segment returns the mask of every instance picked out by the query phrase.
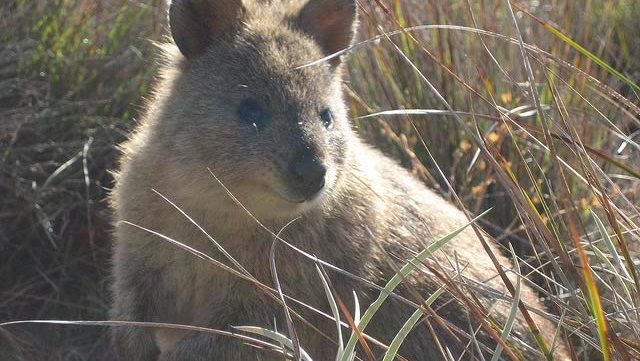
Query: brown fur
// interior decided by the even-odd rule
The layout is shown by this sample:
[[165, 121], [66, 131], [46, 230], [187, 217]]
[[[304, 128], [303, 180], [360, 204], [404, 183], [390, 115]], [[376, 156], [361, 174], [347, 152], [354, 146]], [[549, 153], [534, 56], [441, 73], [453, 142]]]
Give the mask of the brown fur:
[[[234, 325], [256, 325], [273, 329], [274, 317], [280, 330], [286, 329], [281, 306], [250, 283], [219, 269], [154, 235], [120, 221], [127, 221], [155, 231], [223, 260], [211, 242], [189, 221], [152, 190], [156, 190], [176, 203], [260, 281], [272, 286], [268, 253], [274, 237], [258, 225], [208, 172], [208, 167], [252, 214], [275, 233], [291, 220], [300, 217], [285, 229], [280, 237], [328, 262], [382, 286], [412, 254], [467, 221], [461, 212], [413, 178], [409, 173], [359, 139], [348, 122], [341, 86], [340, 60], [294, 69], [350, 44], [355, 26], [355, 3], [351, 0], [309, 0], [309, 4], [266, 2], [240, 4], [237, 0], [174, 1], [170, 15], [173, 35], [182, 53], [170, 45], [162, 80], [144, 118], [123, 149], [121, 167], [111, 201], [116, 214], [112, 319], [178, 323], [228, 330]], [[116, 349], [122, 360], [263, 360], [282, 359], [229, 338], [158, 328], [115, 327], [114, 332]], [[499, 322], [504, 321], [511, 305], [485, 289], [491, 287], [501, 295], [508, 295], [474, 233], [468, 229], [426, 262], [442, 272], [463, 269], [466, 280], [457, 285], [480, 299]], [[280, 244], [276, 261], [285, 293], [323, 311], [330, 312], [313, 262]], [[432, 307], [456, 332], [458, 340], [429, 317], [441, 345], [458, 358], [470, 341], [463, 335], [479, 323], [447, 292]], [[328, 168], [323, 189], [317, 198], [299, 204], [288, 201], [299, 196], [292, 190], [288, 165], [300, 150], [311, 154]], [[388, 301], [365, 332], [387, 344], [413, 310], [397, 301]], [[430, 360], [443, 358], [425, 321], [416, 328], [400, 350], [409, 360]], [[296, 319], [302, 345], [316, 361], [334, 359], [336, 345]], [[365, 308], [379, 293], [357, 281], [330, 272], [331, 280], [344, 304], [352, 304], [354, 289]], [[442, 285], [437, 277], [424, 270], [413, 275], [399, 293], [418, 304]], [[238, 120], [237, 108], [246, 96], [255, 98], [269, 111], [269, 122], [257, 128]], [[334, 322], [294, 304], [294, 309], [332, 338], [335, 333]], [[535, 344], [520, 316], [510, 338]], [[333, 112], [333, 129], [324, 128], [318, 113], [327, 106]], [[531, 289], [523, 286], [522, 299], [533, 308], [542, 309]], [[549, 321], [533, 316], [549, 341], [556, 329]], [[482, 330], [476, 337], [490, 349], [496, 347]], [[526, 359], [543, 359], [542, 355], [522, 346]], [[462, 359], [473, 359], [479, 350], [472, 344]], [[493, 252], [507, 269], [511, 266], [492, 243]], [[562, 345], [555, 356], [567, 357]], [[473, 280], [485, 285], [468, 286]], [[372, 345], [376, 355], [382, 350]]]

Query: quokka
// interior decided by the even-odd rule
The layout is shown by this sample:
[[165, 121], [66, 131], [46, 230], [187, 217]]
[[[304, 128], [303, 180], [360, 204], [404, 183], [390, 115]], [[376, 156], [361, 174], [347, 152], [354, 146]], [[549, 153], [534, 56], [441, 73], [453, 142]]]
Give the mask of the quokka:
[[[168, 44], [162, 78], [140, 124], [125, 145], [111, 200], [115, 215], [112, 320], [163, 322], [232, 330], [232, 326], [250, 325], [287, 330], [282, 306], [254, 283], [238, 277], [131, 223], [164, 235], [228, 263], [202, 231], [206, 231], [256, 279], [273, 287], [269, 256], [276, 231], [287, 242], [358, 277], [382, 286], [406, 261], [433, 241], [468, 222], [463, 214], [391, 160], [359, 139], [349, 122], [342, 89], [343, 65], [338, 57], [312, 65], [308, 64], [351, 45], [358, 20], [355, 0], [260, 1], [222, 0], [181, 0], [170, 3], [169, 20], [174, 44]], [[397, 293], [418, 305], [442, 286], [446, 288], [404, 343], [399, 354], [409, 360], [437, 360], [449, 353], [457, 360], [488, 359], [497, 344], [459, 295], [474, 295], [494, 321], [503, 324], [511, 308], [510, 296], [475, 233], [469, 228], [430, 257], [425, 268], [407, 277]], [[249, 346], [232, 337], [158, 327], [121, 326], [113, 328], [116, 352], [123, 361], [234, 360], [282, 360], [282, 354]], [[314, 263], [283, 244], [277, 248], [278, 273], [284, 294], [329, 314], [329, 305]], [[307, 323], [293, 317], [301, 346], [316, 360], [334, 360], [336, 349], [334, 321], [295, 302], [288, 303]], [[374, 339], [387, 345], [415, 308], [395, 299], [387, 301], [365, 332]], [[328, 272], [336, 297], [351, 306], [354, 290], [364, 308], [381, 292], [341, 273]], [[544, 360], [522, 315], [518, 316], [509, 340], [526, 360]], [[549, 345], [557, 326], [532, 311], [531, 315]], [[521, 299], [534, 309], [543, 309], [532, 289], [523, 285]], [[489, 247], [507, 271], [512, 266], [492, 242]], [[441, 275], [458, 273], [453, 282], [458, 294], [443, 282]], [[554, 350], [556, 359], [568, 358], [563, 342]], [[203, 229], [197, 227], [159, 194], [169, 199]], [[385, 349], [370, 341], [371, 352], [379, 356]]]

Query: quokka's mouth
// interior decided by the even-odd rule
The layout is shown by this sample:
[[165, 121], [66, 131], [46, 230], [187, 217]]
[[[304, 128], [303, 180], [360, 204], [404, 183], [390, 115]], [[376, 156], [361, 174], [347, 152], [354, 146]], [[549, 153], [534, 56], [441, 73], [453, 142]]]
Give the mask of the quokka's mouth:
[[321, 198], [323, 193], [324, 193], [324, 189], [322, 189], [312, 195], [307, 197], [296, 195], [297, 196], [286, 195], [282, 192], [278, 192], [278, 196], [284, 201], [291, 204], [297, 205], [308, 204], [312, 203]]
[[281, 196], [280, 196], [282, 199], [288, 203], [297, 204], [301, 204], [307, 201], [308, 200], [304, 198], [292, 199], [287, 197]]

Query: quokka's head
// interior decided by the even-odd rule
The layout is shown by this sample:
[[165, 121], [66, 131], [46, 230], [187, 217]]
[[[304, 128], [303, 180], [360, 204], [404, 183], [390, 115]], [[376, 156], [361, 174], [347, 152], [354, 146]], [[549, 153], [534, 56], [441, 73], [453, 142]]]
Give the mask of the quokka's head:
[[[356, 20], [356, 6], [354, 0], [251, 1], [233, 0], [179, 0], [171, 2], [169, 16], [172, 37], [181, 54], [174, 67], [176, 75], [166, 101], [167, 109], [162, 126], [172, 140], [170, 149], [180, 162], [203, 169], [209, 168], [239, 200], [255, 213], [263, 217], [286, 217], [300, 213], [321, 202], [336, 185], [343, 169], [352, 132], [349, 125], [341, 88], [340, 59], [336, 58], [308, 66], [312, 62], [349, 46], [353, 39]], [[212, 188], [220, 186], [210, 178]]]

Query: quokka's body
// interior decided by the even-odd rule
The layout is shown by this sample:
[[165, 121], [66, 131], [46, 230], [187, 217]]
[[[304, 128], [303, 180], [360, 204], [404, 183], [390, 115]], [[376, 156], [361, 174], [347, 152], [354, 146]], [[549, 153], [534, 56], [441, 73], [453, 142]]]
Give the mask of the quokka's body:
[[[350, 45], [355, 29], [356, 8], [353, 0], [311, 0], [304, 2], [250, 2], [235, 0], [174, 1], [170, 8], [170, 25], [176, 46], [168, 46], [162, 80], [144, 118], [123, 149], [121, 166], [111, 200], [116, 215], [112, 320], [178, 323], [227, 330], [232, 326], [251, 325], [286, 330], [282, 307], [257, 286], [203, 260], [154, 234], [129, 223], [155, 231], [229, 264], [204, 233], [158, 193], [169, 199], [218, 242], [260, 282], [273, 286], [268, 255], [275, 237], [265, 227], [297, 247], [359, 277], [382, 286], [413, 253], [467, 222], [462, 213], [414, 179], [408, 172], [360, 140], [349, 125], [341, 88], [341, 66], [338, 58], [310, 66], [300, 67]], [[444, 284], [436, 273], [453, 275], [459, 270], [465, 277], [454, 277], [457, 288], [478, 298], [497, 322], [504, 322], [511, 307], [509, 295], [476, 235], [468, 228], [426, 261], [433, 271], [414, 272], [397, 292], [409, 300], [419, 304]], [[231, 337], [163, 328], [114, 327], [116, 353], [125, 361], [178, 360], [262, 360], [283, 359], [281, 355], [251, 347]], [[478, 328], [477, 317], [451, 295], [456, 292], [446, 292], [432, 305], [433, 313], [412, 332], [399, 353], [410, 360], [441, 360], [443, 350], [463, 359], [474, 359], [481, 349], [486, 358], [496, 345], [482, 328], [473, 343], [467, 335]], [[276, 267], [285, 294], [329, 314], [328, 302], [313, 262], [281, 243], [277, 248]], [[302, 347], [317, 361], [335, 359], [335, 322], [292, 301], [288, 304], [318, 330], [294, 317]], [[414, 309], [395, 299], [386, 303], [365, 332], [387, 345]], [[337, 296], [347, 305], [353, 304], [353, 289], [365, 308], [380, 292], [350, 277], [328, 272]], [[527, 360], [544, 358], [523, 343], [535, 344], [522, 316], [517, 318], [510, 341], [518, 345]], [[555, 331], [553, 324], [533, 314], [533, 318], [549, 342]], [[520, 296], [526, 304], [541, 310], [533, 291], [524, 285]], [[492, 242], [490, 248], [507, 271], [512, 266]], [[566, 357], [563, 345], [555, 356]], [[375, 355], [383, 350], [371, 342]]]

